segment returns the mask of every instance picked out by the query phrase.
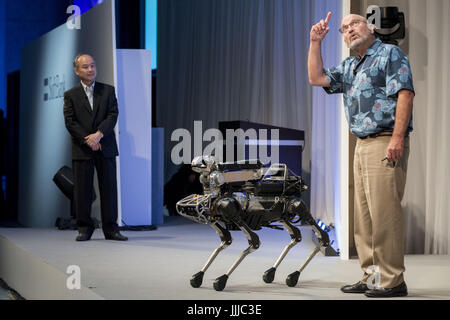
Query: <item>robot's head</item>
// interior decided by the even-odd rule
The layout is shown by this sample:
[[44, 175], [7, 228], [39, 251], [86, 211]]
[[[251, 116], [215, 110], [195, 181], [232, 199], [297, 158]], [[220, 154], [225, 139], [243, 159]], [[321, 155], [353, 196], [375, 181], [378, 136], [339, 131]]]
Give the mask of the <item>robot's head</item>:
[[210, 173], [212, 169], [215, 164], [215, 158], [212, 156], [198, 156], [193, 159], [191, 164], [192, 168], [192, 170], [198, 173]]

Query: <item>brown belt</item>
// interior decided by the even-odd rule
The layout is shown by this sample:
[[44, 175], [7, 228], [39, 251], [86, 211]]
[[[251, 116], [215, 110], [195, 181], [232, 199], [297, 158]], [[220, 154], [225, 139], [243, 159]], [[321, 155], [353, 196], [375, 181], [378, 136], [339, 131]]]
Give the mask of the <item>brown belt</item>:
[[[393, 132], [394, 131], [390, 131], [387, 130], [372, 134], [371, 134], [367, 136], [363, 137], [358, 137], [359, 139], [374, 138], [382, 136], [392, 136]], [[409, 132], [406, 132], [405, 137], [407, 137], [409, 136]]]

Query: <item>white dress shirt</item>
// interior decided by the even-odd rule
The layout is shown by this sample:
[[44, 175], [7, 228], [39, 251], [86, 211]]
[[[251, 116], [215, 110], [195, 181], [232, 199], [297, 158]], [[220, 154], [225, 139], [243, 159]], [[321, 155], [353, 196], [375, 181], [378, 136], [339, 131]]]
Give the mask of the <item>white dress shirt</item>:
[[88, 98], [91, 108], [92, 110], [93, 108], [93, 95], [95, 83], [95, 81], [94, 80], [93, 84], [89, 87], [86, 85], [81, 81], [81, 83], [83, 87], [84, 91], [86, 94]]

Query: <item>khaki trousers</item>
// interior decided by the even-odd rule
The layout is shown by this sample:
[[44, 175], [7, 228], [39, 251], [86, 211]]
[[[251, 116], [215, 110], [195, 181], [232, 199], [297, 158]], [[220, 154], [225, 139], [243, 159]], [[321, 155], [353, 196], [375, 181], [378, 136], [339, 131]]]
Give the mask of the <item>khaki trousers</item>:
[[404, 193], [409, 153], [409, 137], [405, 138], [403, 157], [395, 163], [381, 160], [387, 156], [387, 149], [391, 136], [379, 136], [374, 138], [358, 139], [355, 151], [354, 163], [355, 200], [354, 231], [355, 243], [361, 267], [364, 273], [361, 282], [373, 284], [372, 279], [377, 279], [376, 275], [372, 276], [372, 270], [379, 270], [377, 286], [385, 288], [392, 288], [404, 282], [403, 274], [405, 270], [404, 261], [404, 221], [401, 202]]

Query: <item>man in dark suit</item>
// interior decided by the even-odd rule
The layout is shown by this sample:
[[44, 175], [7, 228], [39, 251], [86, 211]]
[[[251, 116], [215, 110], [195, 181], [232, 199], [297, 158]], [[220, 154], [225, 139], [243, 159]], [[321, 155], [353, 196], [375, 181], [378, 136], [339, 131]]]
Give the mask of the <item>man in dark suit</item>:
[[95, 228], [90, 216], [92, 203], [94, 167], [97, 169], [101, 206], [102, 229], [106, 239], [124, 241], [128, 238], [120, 234], [117, 222], [117, 199], [116, 158], [118, 151], [114, 129], [118, 116], [118, 110], [114, 87], [95, 81], [97, 73], [94, 59], [89, 54], [80, 54], [73, 60], [74, 71], [82, 82], [64, 93], [64, 111], [65, 125], [72, 138], [72, 155], [74, 186], [74, 194], [75, 210], [79, 232], [76, 241], [86, 241], [90, 239]]

